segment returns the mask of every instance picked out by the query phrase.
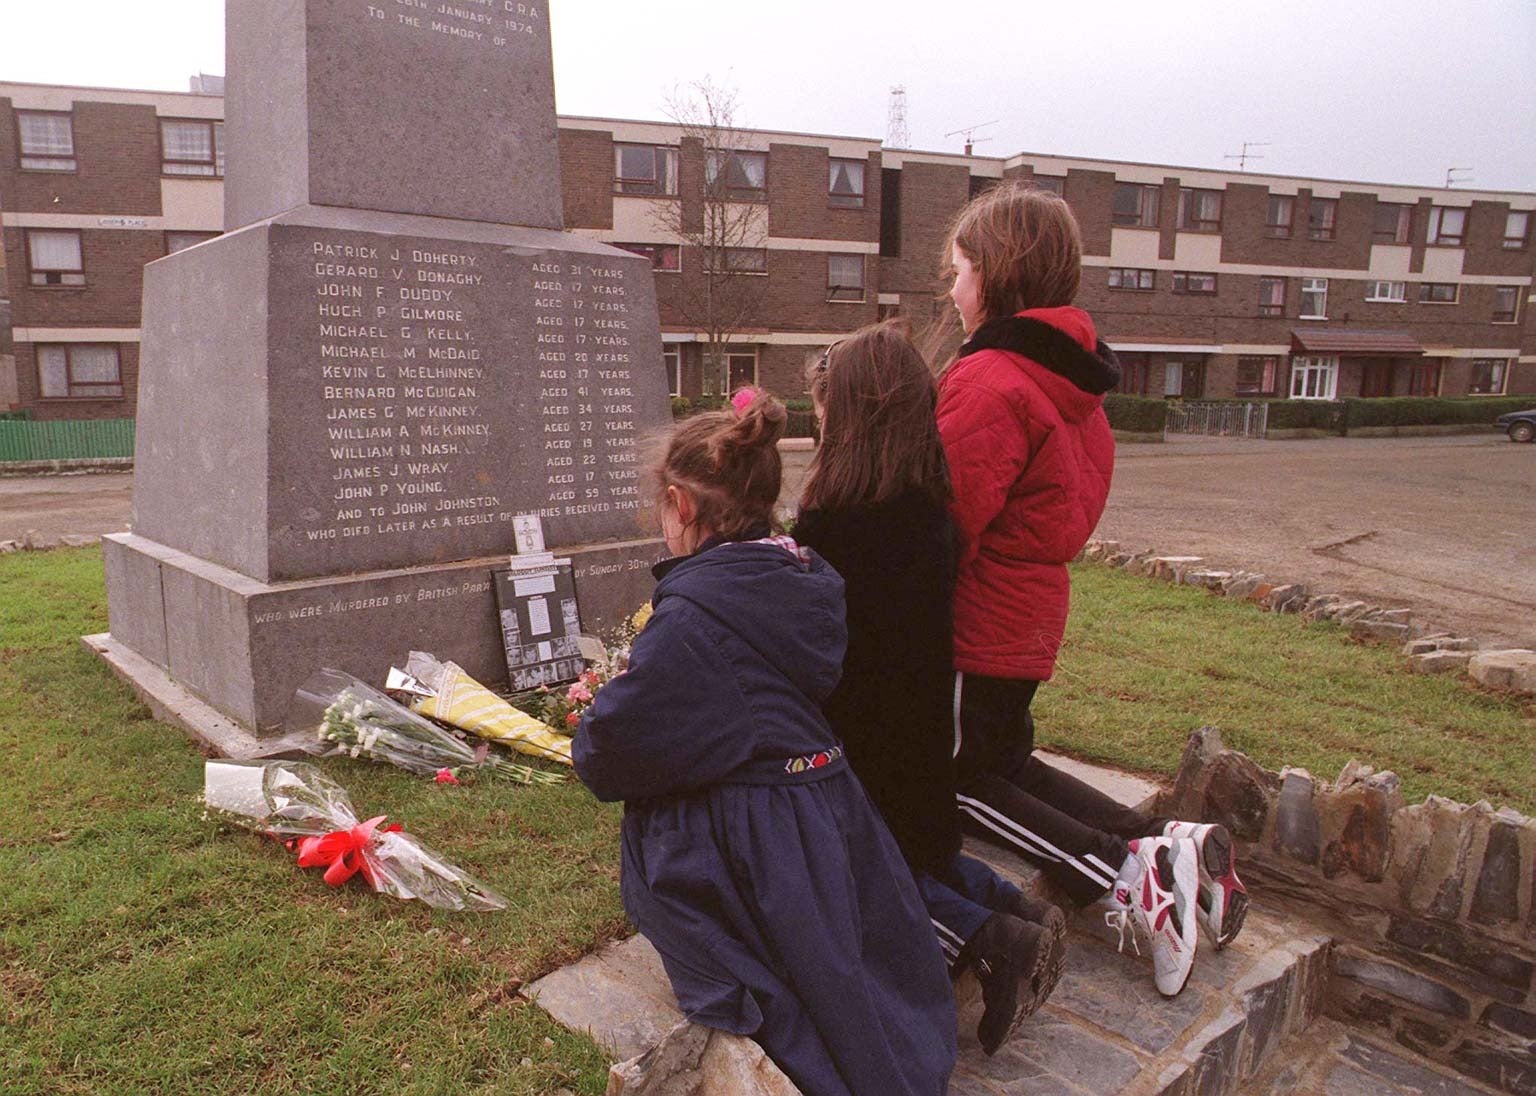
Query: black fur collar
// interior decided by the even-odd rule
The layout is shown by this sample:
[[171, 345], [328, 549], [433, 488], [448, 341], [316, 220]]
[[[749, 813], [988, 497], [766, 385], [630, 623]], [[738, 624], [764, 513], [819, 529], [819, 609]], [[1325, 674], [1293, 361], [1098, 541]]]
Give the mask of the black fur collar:
[[1121, 373], [1117, 358], [1107, 345], [1100, 339], [1094, 353], [1087, 352], [1074, 338], [1048, 323], [1025, 316], [1011, 316], [989, 321], [978, 328], [960, 348], [961, 357], [983, 349], [1000, 349], [1019, 353], [1070, 381], [1075, 387], [1093, 395], [1100, 395], [1112, 389], [1119, 381]]

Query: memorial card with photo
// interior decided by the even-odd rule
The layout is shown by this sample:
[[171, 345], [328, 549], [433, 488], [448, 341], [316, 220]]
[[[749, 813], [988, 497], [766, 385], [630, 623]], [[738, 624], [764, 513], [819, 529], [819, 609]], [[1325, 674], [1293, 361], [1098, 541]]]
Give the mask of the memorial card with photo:
[[501, 570], [493, 574], [510, 687], [515, 692], [576, 679], [585, 667], [580, 646], [581, 624], [572, 571], [569, 561], [536, 570]]

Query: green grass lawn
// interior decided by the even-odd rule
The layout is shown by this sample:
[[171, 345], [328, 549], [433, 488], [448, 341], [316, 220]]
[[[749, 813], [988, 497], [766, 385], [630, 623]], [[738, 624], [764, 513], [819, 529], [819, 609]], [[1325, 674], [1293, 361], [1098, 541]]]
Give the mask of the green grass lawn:
[[[581, 788], [441, 787], [371, 763], [325, 760], [364, 816], [385, 812], [509, 898], [510, 909], [496, 914], [451, 914], [372, 895], [355, 882], [333, 891], [277, 844], [201, 820], [202, 758], [176, 730], [157, 724], [77, 638], [106, 627], [100, 552], [90, 549], [0, 556], [0, 946], [0, 1093], [495, 1093], [602, 1092], [607, 1065], [598, 1047], [561, 1029], [513, 993], [518, 985], [626, 930], [617, 895], [617, 809], [596, 804]], [[1536, 810], [1532, 707], [1475, 691], [1461, 680], [1409, 676], [1389, 651], [1352, 645], [1336, 631], [1091, 565], [1076, 569], [1073, 620], [1057, 676], [1036, 701], [1042, 744], [1152, 774], [1171, 774], [1190, 729], [1210, 722], [1267, 768], [1296, 763], [1330, 777], [1351, 755], [1400, 772], [1412, 797], [1431, 791]]]
[[1036, 699], [1037, 739], [1044, 746], [1163, 778], [1175, 771], [1189, 732], [1202, 724], [1218, 725], [1228, 746], [1243, 751], [1265, 768], [1305, 767], [1318, 777], [1332, 780], [1350, 758], [1399, 773], [1409, 802], [1434, 793], [1469, 802], [1484, 799], [1536, 814], [1536, 704], [1479, 690], [1464, 675], [1430, 676], [1411, 674], [1393, 646], [1360, 645], [1332, 624], [1309, 625], [1290, 615], [1264, 613], [1251, 605], [1090, 564], [1074, 566], [1072, 612], [1056, 673]]

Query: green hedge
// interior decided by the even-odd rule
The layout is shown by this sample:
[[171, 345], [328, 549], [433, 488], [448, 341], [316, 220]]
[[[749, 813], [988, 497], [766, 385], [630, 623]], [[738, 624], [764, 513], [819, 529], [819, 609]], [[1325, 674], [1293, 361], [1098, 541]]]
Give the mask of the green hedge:
[[1366, 427], [1473, 424], [1492, 425], [1500, 414], [1536, 407], [1536, 396], [1509, 397], [1426, 398], [1422, 397], [1399, 397], [1344, 400], [1347, 429]]
[[[816, 423], [811, 401], [807, 397], [782, 400], [788, 412], [785, 436], [793, 438], [817, 437]], [[671, 397], [673, 419], [682, 419], [699, 412], [717, 410], [726, 405], [726, 396], [707, 395], [695, 397]]]
[[1143, 433], [1162, 433], [1165, 429], [1168, 411], [1167, 400], [1148, 398], [1112, 393], [1105, 396], [1104, 409], [1112, 429], [1128, 432]]
[[31, 412], [23, 408], [22, 410], [8, 411], [0, 412], [0, 421], [29, 421]]
[[1342, 401], [1298, 400], [1270, 400], [1268, 404], [1267, 430], [1311, 429], [1336, 434], [1344, 434], [1346, 426], [1346, 403]]

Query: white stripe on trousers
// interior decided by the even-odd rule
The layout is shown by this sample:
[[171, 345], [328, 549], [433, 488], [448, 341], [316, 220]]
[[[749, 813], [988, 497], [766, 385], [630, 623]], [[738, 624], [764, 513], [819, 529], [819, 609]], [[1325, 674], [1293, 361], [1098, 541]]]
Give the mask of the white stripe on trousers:
[[957, 960], [963, 943], [953, 931], [936, 919], [930, 918], [930, 922], [934, 928], [942, 950], [948, 960], [952, 963]]
[[1026, 852], [1050, 861], [1065, 863], [1076, 869], [1096, 885], [1108, 890], [1113, 884], [1116, 872], [1109, 871], [1097, 857], [1087, 855], [1093, 862], [1064, 853], [1046, 840], [984, 802], [960, 793], [957, 798], [961, 809], [979, 823], [992, 830], [1005, 840]]

